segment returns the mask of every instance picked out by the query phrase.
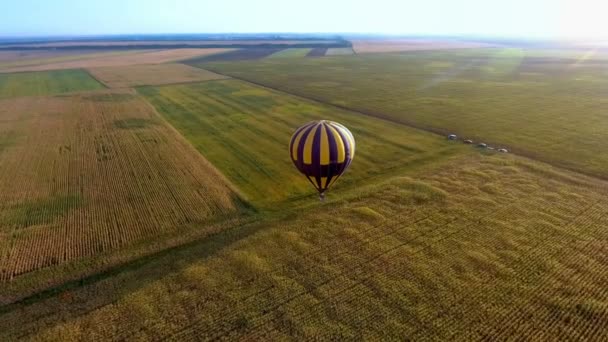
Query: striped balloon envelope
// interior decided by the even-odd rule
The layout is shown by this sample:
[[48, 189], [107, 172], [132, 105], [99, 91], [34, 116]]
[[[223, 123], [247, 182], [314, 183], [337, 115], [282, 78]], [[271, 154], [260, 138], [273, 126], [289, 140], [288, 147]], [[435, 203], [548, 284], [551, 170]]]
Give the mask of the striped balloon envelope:
[[324, 120], [320, 120], [307, 123], [298, 129], [292, 136], [289, 149], [292, 161], [298, 170], [308, 178], [308, 179], [318, 191], [322, 201], [325, 193], [347, 169], [350, 165], [353, 159], [355, 152], [355, 141], [353, 135], [347, 128], [340, 124], [332, 121]]

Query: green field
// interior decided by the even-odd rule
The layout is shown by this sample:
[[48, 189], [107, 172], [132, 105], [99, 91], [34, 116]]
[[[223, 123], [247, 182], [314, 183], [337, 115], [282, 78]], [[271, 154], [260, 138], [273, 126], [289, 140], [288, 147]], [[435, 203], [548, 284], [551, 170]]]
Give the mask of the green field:
[[313, 59], [261, 61], [238, 63], [205, 63], [203, 67], [329, 103], [354, 109], [421, 128], [437, 130], [491, 143], [558, 165], [608, 179], [608, 140], [605, 135], [608, 130], [608, 117], [606, 91], [608, 84], [608, 65], [605, 59], [550, 57], [556, 56], [554, 52], [547, 53], [548, 57], [541, 57], [538, 51], [527, 52], [519, 49], [488, 49], [433, 52], [420, 52], [384, 55], [371, 55]]
[[[134, 82], [122, 82], [120, 90], [106, 89], [85, 71], [76, 70], [0, 75], [0, 341], [137, 341], [160, 340], [332, 341], [353, 340], [378, 341], [608, 341], [608, 180], [608, 142], [607, 53], [580, 50], [480, 49], [301, 58], [305, 49], [287, 49], [268, 58], [252, 61], [194, 62], [195, 66], [235, 78], [197, 82], [173, 64], [105, 69], [95, 77], [122, 80], [126, 69]], [[352, 131], [358, 148], [351, 167], [320, 202], [312, 185], [294, 167], [287, 148], [292, 134], [299, 126], [316, 119], [338, 120]], [[507, 148], [515, 153], [498, 153], [444, 138], [446, 132]], [[259, 56], [262, 49], [243, 49], [239, 52]]]
[[45, 340], [137, 340], [160, 339], [188, 340], [197, 338], [237, 340], [332, 339], [400, 340], [405, 336], [414, 340], [479, 340], [489, 336], [501, 340], [524, 336], [541, 340], [602, 340], [608, 338], [606, 315], [606, 272], [602, 272], [606, 258], [608, 204], [605, 196], [606, 184], [512, 156], [472, 154], [455, 159], [447, 166], [412, 172], [343, 193], [341, 200], [312, 206], [307, 212], [294, 208], [283, 218], [240, 229], [255, 232], [239, 241], [213, 240], [192, 245], [89, 286], [84, 286], [5, 314], [0, 322], [0, 339], [23, 337]]
[[290, 138], [297, 127], [315, 119], [328, 119], [340, 122], [349, 127], [357, 138], [357, 163], [348, 171], [348, 175], [335, 184], [336, 189], [349, 186], [364, 184], [368, 178], [400, 168], [414, 167], [434, 160], [438, 160], [463, 150], [460, 144], [450, 143], [439, 137], [403, 126], [322, 105], [234, 80], [226, 80], [184, 85], [157, 87], [145, 87], [138, 89], [173, 126], [177, 128], [198, 150], [227, 176], [255, 203], [266, 204], [315, 193], [308, 181], [294, 169], [287, 150]]
[[36, 96], [51, 95], [69, 92], [80, 91], [86, 91], [103, 89], [104, 87], [83, 70], [62, 70], [60, 71], [32, 72], [7, 74], [0, 74], [0, 98], [6, 98], [28, 96]]
[[304, 57], [310, 52], [311, 48], [290, 48], [288, 49], [282, 50], [271, 55], [265, 58], [275, 59], [273, 58], [276, 58], [297, 57]]

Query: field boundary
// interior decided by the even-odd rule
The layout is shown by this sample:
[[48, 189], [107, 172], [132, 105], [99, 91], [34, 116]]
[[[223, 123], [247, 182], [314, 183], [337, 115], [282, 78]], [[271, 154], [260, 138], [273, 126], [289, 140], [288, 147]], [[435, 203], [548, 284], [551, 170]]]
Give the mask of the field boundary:
[[[217, 239], [227, 236], [236, 242], [241, 237], [255, 232], [259, 218], [254, 217], [250, 217], [251, 221], [238, 223], [228, 229], [222, 230], [216, 233], [172, 246], [149, 253], [144, 252], [141, 256], [133, 258], [120, 264], [112, 265], [104, 269], [79, 277], [74, 278], [32, 293], [12, 301], [0, 305], [0, 316], [12, 310], [21, 305], [30, 305], [68, 290], [96, 283], [125, 271], [131, 270], [139, 267], [153, 260], [177, 251], [184, 250], [200, 244], [209, 244], [209, 254], [226, 246], [225, 245], [214, 243]], [[229, 223], [231, 219], [217, 223], [222, 224]], [[231, 220], [238, 220], [237, 217]]]
[[[93, 79], [99, 83], [105, 88], [107, 89], [111, 89], [107, 84], [99, 79], [88, 70], [84, 68], [78, 68], [76, 69], [81, 70], [86, 73]], [[66, 69], [69, 70], [71, 69]]]
[[297, 98], [343, 110], [377, 118], [393, 123], [424, 131], [445, 137], [449, 134], [455, 134], [469, 138], [483, 141], [490, 145], [504, 146], [512, 153], [562, 169], [570, 171], [586, 176], [603, 181], [608, 181], [608, 176], [582, 170], [570, 165], [564, 164], [557, 161], [544, 158], [535, 152], [517, 147], [495, 142], [476, 135], [472, 135], [460, 134], [460, 132], [419, 124], [407, 119], [397, 120], [381, 112], [362, 110], [342, 105], [330, 103], [318, 97], [290, 91], [277, 87], [268, 85], [249, 79], [227, 74], [213, 68], [206, 68], [198, 65], [192, 64], [193, 66], [241, 81], [270, 90], [297, 97]]

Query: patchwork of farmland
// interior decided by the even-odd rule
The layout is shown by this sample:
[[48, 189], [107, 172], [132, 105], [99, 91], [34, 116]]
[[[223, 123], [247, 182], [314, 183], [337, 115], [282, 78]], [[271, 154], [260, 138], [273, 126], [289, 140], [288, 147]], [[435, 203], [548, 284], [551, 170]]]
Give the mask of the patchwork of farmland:
[[399, 167], [405, 167], [443, 158], [460, 150], [460, 146], [446, 142], [432, 135], [362, 115], [325, 106], [235, 80], [227, 80], [196, 84], [140, 88], [139, 92], [144, 95], [171, 124], [175, 127], [208, 159], [215, 165], [245, 193], [253, 203], [265, 205], [308, 194], [314, 195], [307, 180], [294, 170], [287, 151], [287, 144], [296, 128], [312, 120], [327, 119], [338, 121], [348, 126], [358, 139], [357, 163], [352, 166], [348, 176], [336, 183], [335, 188], [359, 183], [368, 178]]
[[[97, 58], [47, 55], [56, 62], [22, 61], [19, 67], [86, 66], [89, 71], [77, 70], [0, 74], [0, 340], [7, 340], [389, 340], [439, 341], [482, 340], [608, 340], [608, 229], [608, 157], [605, 153], [607, 60], [600, 51], [576, 52], [504, 49], [425, 51], [360, 55], [347, 48], [257, 48], [226, 51], [141, 51]], [[339, 121], [355, 135], [358, 150], [353, 165], [320, 203], [308, 181], [294, 169], [286, 146], [297, 127], [317, 118]], [[517, 152], [505, 154], [452, 141], [430, 132], [453, 133]], [[433, 45], [433, 40], [391, 43]], [[161, 63], [195, 56], [180, 64]]]
[[354, 54], [354, 53], [353, 49], [349, 47], [350, 48], [329, 48], [326, 53], [327, 56], [344, 55], [350, 55]]
[[290, 48], [288, 49], [282, 50], [272, 54], [266, 58], [276, 58], [297, 57], [304, 57], [313, 49], [311, 48]]
[[261, 231], [210, 255], [204, 242], [88, 287], [84, 287], [6, 314], [0, 325], [18, 327], [10, 330], [0, 329], [0, 338], [24, 337], [47, 340], [96, 339], [237, 339], [257, 340], [300, 339], [381, 339], [450, 340], [509, 339], [521, 336], [545, 340], [606, 340], [608, 294], [605, 290], [608, 273], [605, 269], [608, 215], [604, 183], [507, 155], [486, 156], [476, 154], [459, 157], [445, 167], [398, 177], [342, 194], [342, 198], [280, 220], [267, 222]]
[[205, 56], [209, 56], [217, 54], [221, 54], [228, 51], [232, 51], [232, 49], [218, 48], [200, 49], [192, 48], [190, 49], [178, 49], [151, 51], [146, 51], [131, 53], [122, 53], [111, 55], [101, 55], [95, 58], [60, 61], [48, 63], [38, 63], [31, 65], [9, 67], [5, 67], [1, 72], [17, 72], [30, 71], [53, 70], [119, 66], [143, 64], [157, 64], [184, 60], [196, 57]]
[[285, 50], [285, 48], [249, 48], [245, 49], [238, 49], [223, 53], [200, 57], [201, 58], [194, 58], [184, 61], [185, 64], [191, 65], [195, 65], [199, 63], [214, 61], [234, 61], [251, 60], [262, 59], [266, 57], [270, 56], [279, 52]]
[[506, 146], [517, 152], [592, 175], [608, 178], [608, 140], [604, 138], [608, 128], [606, 105], [606, 90], [608, 86], [608, 71], [605, 59], [579, 59], [527, 56], [524, 50], [513, 49], [422, 52], [397, 55], [366, 55], [355, 58], [345, 57], [293, 60], [259, 61], [234, 64], [220, 63], [203, 64], [206, 68], [289, 92], [420, 128], [446, 133], [455, 133], [462, 136]]
[[139, 65], [116, 67], [93, 68], [88, 70], [95, 78], [110, 88], [124, 88], [145, 85], [157, 85], [177, 83], [184, 83], [222, 79], [228, 78], [228, 77], [198, 68], [191, 67], [183, 64], [153, 64], [149, 65]]
[[112, 51], [104, 52], [85, 50], [55, 51], [43, 51], [16, 52], [6, 51], [0, 53], [0, 73], [12, 72], [9, 70], [14, 70], [22, 72], [30, 70], [26, 67], [37, 67], [43, 65], [53, 65], [58, 62], [81, 61], [103, 57], [132, 54], [136, 54], [142, 52], [139, 50]]
[[0, 101], [0, 190], [0, 283], [49, 266], [59, 265], [90, 256], [101, 256], [105, 252], [129, 246], [135, 242], [178, 231], [183, 227], [195, 225], [197, 230], [204, 232], [200, 224], [237, 212], [242, 205], [241, 200], [221, 175], [153, 111], [149, 105], [130, 92], [109, 93], [104, 92], [49, 98], [23, 98]]
[[413, 39], [354, 39], [352, 42], [354, 51], [358, 53], [376, 53], [399, 52], [409, 51], [432, 50], [461, 49], [466, 49], [488, 47], [494, 46], [492, 44], [476, 42], [470, 42], [454, 40]]
[[104, 87], [87, 73], [81, 70], [67, 70], [63, 71], [35, 72], [27, 73], [5, 74], [0, 74], [0, 99], [5, 98], [28, 96], [37, 96], [48, 95], [79, 91], [85, 91], [103, 89]]

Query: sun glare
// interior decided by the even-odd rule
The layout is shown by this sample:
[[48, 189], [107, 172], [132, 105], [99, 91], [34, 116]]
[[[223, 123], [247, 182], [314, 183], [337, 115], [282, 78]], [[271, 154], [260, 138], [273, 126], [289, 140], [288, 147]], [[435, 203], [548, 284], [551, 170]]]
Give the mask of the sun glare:
[[608, 3], [600, 0], [570, 0], [562, 2], [561, 13], [559, 24], [559, 36], [571, 39], [582, 39], [603, 40], [604, 44], [608, 45], [608, 21], [606, 21], [606, 13], [608, 13]]

